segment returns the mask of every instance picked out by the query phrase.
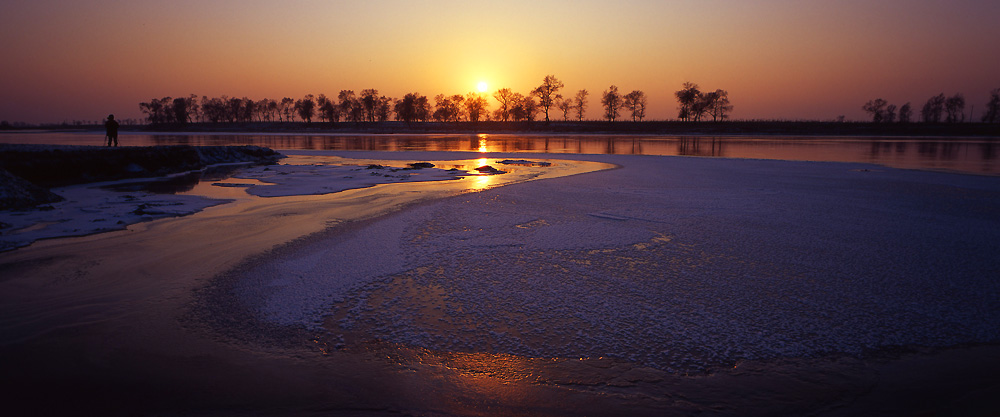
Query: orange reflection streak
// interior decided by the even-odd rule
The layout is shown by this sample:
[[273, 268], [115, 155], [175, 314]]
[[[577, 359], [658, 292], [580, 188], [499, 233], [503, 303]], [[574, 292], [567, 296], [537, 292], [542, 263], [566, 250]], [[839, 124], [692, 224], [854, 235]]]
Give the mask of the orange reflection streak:
[[482, 153], [484, 153], [488, 152], [487, 145], [487, 137], [489, 137], [485, 134], [481, 134], [477, 135], [479, 138], [479, 144], [478, 151]]

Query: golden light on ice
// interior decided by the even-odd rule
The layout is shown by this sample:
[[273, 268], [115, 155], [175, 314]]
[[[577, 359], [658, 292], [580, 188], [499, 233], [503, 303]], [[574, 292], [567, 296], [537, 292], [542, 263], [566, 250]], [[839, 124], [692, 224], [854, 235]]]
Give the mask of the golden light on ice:
[[484, 81], [480, 81], [477, 85], [477, 87], [478, 91], [482, 93], [487, 91], [488, 89], [488, 84]]

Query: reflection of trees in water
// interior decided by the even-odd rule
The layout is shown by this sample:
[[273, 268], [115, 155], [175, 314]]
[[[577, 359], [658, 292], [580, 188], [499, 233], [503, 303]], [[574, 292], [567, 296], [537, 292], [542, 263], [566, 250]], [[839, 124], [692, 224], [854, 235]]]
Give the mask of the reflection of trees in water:
[[694, 138], [680, 138], [677, 143], [677, 155], [686, 156], [703, 156], [720, 157], [724, 156], [723, 147], [724, 142], [721, 138], [713, 137], [702, 138], [696, 137]]
[[988, 142], [984, 142], [979, 145], [981, 153], [981, 156], [984, 161], [991, 161], [997, 158], [998, 149], [995, 142], [992, 141]]
[[828, 141], [805, 139], [712, 137], [600, 135], [547, 135], [525, 136], [514, 134], [422, 135], [198, 135], [159, 134], [155, 135], [131, 135], [126, 143], [133, 146], [150, 145], [253, 145], [282, 149], [385, 151], [440, 151], [517, 153], [524, 152], [586, 154], [651, 155], [671, 155], [717, 157], [792, 159], [810, 159], [815, 157], [846, 162], [868, 162], [908, 168], [940, 168], [943, 162], [951, 169], [993, 173], [997, 171], [995, 160], [1000, 159], [1000, 149], [996, 140], [922, 140], [906, 138], [851, 139]]

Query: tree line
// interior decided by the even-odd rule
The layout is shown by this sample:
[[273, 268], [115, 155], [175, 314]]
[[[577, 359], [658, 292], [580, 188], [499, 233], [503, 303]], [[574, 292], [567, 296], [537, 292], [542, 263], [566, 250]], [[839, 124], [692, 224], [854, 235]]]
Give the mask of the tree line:
[[[408, 93], [398, 100], [381, 94], [377, 89], [366, 89], [357, 94], [352, 90], [343, 90], [335, 97], [309, 94], [299, 99], [290, 98], [253, 100], [246, 97], [212, 97], [192, 95], [177, 98], [165, 97], [139, 103], [140, 109], [150, 124], [204, 122], [218, 123], [223, 122], [289, 122], [299, 120], [309, 123], [316, 119], [327, 122], [383, 122], [392, 119], [409, 123], [434, 121], [447, 122], [511, 121], [515, 122], [534, 121], [542, 116], [546, 123], [560, 116], [563, 121], [575, 120], [582, 121], [587, 110], [589, 93], [585, 88], [566, 98], [559, 92], [566, 86], [553, 75], [547, 75], [539, 86], [526, 94], [515, 92], [509, 88], [498, 89], [492, 95], [497, 107], [490, 110], [489, 95], [477, 92], [449, 95], [439, 94], [434, 97], [432, 104], [428, 97], [419, 93]], [[706, 115], [711, 115], [714, 120], [725, 120], [733, 108], [724, 89], [708, 93], [699, 92], [697, 84], [684, 83], [683, 89], [675, 93], [680, 107], [679, 119], [699, 121]], [[634, 90], [624, 95], [613, 85], [602, 93], [603, 118], [611, 122], [618, 120], [623, 111], [628, 111], [632, 121], [643, 121], [647, 112], [647, 96], [642, 90]]]
[[[967, 121], [965, 111], [966, 100], [960, 92], [948, 97], [942, 93], [928, 99], [920, 110], [921, 120], [926, 123], [958, 123]], [[861, 107], [871, 118], [874, 123], [907, 123], [913, 121], [914, 111], [909, 101], [898, 108], [880, 97], [869, 101]], [[1000, 88], [992, 90], [984, 112], [981, 118], [981, 122], [990, 123], [1000, 122]], [[970, 110], [969, 122], [973, 117]]]

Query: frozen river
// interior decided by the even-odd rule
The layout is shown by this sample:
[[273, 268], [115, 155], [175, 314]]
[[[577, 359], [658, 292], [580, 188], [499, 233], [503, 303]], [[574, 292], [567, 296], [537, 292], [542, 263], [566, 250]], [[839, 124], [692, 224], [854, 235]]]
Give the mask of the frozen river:
[[[64, 388], [73, 404], [138, 413], [264, 409], [280, 415], [369, 409], [369, 415], [895, 415], [979, 405], [997, 411], [996, 399], [979, 404], [975, 393], [996, 391], [1000, 335], [1000, 182], [993, 176], [889, 168], [866, 161], [832, 162], [739, 158], [692, 158], [642, 154], [661, 147], [665, 153], [695, 141], [730, 156], [741, 141], [782, 142], [768, 139], [574, 137], [337, 137], [253, 136], [274, 142], [239, 142], [246, 136], [136, 136], [133, 144], [257, 144], [283, 149], [298, 166], [260, 167], [219, 183], [200, 183], [186, 194], [208, 192], [234, 201], [182, 217], [153, 220], [108, 233], [44, 241], [0, 254], [0, 354], [13, 364], [3, 390], [23, 403]], [[507, 174], [425, 183], [396, 183], [320, 195], [290, 195], [372, 176], [365, 165], [431, 161], [443, 169], [499, 164], [505, 158], [552, 161]], [[956, 141], [947, 155], [973, 155], [980, 162], [990, 142]], [[863, 139], [811, 139], [791, 142], [797, 146]], [[621, 155], [621, 141], [635, 141], [640, 154]], [[614, 145], [615, 152], [587, 151], [593, 142]], [[931, 145], [903, 141], [901, 155]], [[361, 144], [351, 149], [315, 150], [350, 142]], [[61, 140], [90, 141], [95, 137], [62, 134]], [[364, 150], [385, 145], [395, 152]], [[536, 149], [547, 141], [563, 146]]]

